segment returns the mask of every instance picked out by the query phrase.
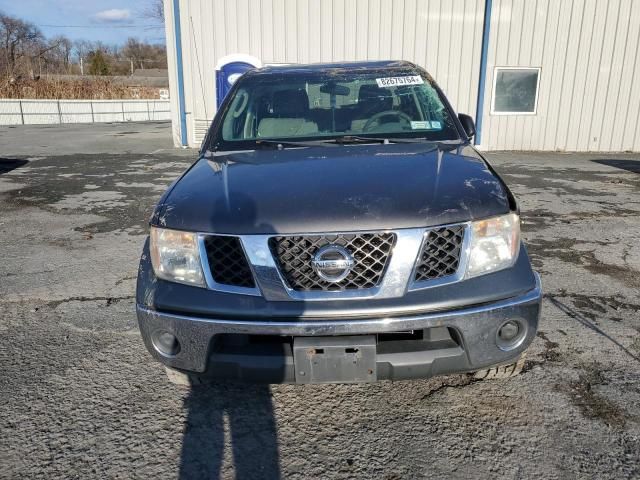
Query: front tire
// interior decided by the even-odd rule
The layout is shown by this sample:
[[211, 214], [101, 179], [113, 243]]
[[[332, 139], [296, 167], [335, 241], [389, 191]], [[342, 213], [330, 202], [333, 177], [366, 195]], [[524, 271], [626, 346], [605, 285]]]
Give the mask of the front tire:
[[199, 375], [192, 373], [178, 370], [165, 366], [165, 370], [168, 380], [172, 383], [176, 385], [183, 386], [194, 386], [203, 384], [203, 380]]
[[471, 374], [474, 380], [487, 380], [511, 378], [516, 376], [522, 372], [525, 362], [524, 355], [521, 355], [516, 362], [506, 365], [480, 370]]

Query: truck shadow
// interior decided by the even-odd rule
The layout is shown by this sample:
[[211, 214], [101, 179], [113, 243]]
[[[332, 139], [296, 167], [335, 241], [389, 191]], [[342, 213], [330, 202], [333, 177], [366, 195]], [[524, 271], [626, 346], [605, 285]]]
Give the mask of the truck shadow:
[[19, 168], [29, 163], [29, 160], [10, 158], [0, 158], [0, 175], [7, 173], [17, 168]]
[[595, 159], [597, 160], [592, 160], [592, 162], [628, 171], [633, 173], [640, 174], [640, 160], [618, 159]]
[[276, 427], [270, 385], [255, 385], [235, 383], [211, 383], [193, 388], [185, 400], [185, 407], [188, 412], [184, 433], [179, 474], [179, 479], [222, 479], [226, 445], [230, 449], [236, 479], [280, 479], [280, 470]]
[[[268, 384], [254, 384], [222, 380], [218, 382], [210, 381], [204, 385], [193, 387], [185, 400], [185, 408], [188, 412], [184, 432], [179, 474], [180, 479], [215, 479], [229, 476], [231, 460], [236, 479], [277, 479], [281, 477], [276, 424], [271, 389]], [[244, 225], [249, 225], [248, 230], [264, 233], [278, 233], [273, 226], [258, 220], [258, 210], [254, 200], [246, 194], [230, 189], [226, 169], [237, 167], [226, 163], [210, 161], [209, 165], [220, 178], [223, 185], [222, 191], [209, 212], [211, 224], [233, 225], [242, 220]], [[278, 354], [285, 346], [279, 343], [272, 344], [267, 341], [252, 346], [253, 352], [262, 356], [259, 365], [252, 365], [245, 373], [247, 380], [255, 379], [265, 382], [281, 383], [286, 377], [286, 363]], [[219, 335], [218, 341], [213, 343], [211, 356], [221, 355], [217, 367], [209, 367], [208, 373], [233, 378], [234, 363], [224, 364], [235, 354], [240, 354], [249, 341], [246, 335]], [[303, 314], [305, 307], [305, 302], [299, 302], [297, 311], [290, 313], [293, 319]]]

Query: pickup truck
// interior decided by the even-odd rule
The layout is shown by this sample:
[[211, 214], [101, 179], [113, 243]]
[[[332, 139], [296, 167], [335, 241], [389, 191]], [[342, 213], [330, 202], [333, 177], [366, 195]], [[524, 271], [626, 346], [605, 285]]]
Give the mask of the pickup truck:
[[509, 377], [521, 371], [523, 353], [536, 335], [541, 305], [541, 286], [520, 237], [520, 217], [516, 199], [500, 176], [470, 142], [476, 130], [468, 115], [457, 115], [429, 73], [412, 63], [395, 61], [272, 66], [250, 70], [237, 80], [214, 118], [195, 163], [163, 194], [150, 219], [150, 235], [142, 252], [137, 285], [137, 315], [143, 339], [150, 353], [165, 366], [171, 382], [191, 385], [217, 378], [272, 383], [341, 383], [412, 379], [466, 372], [480, 378]]

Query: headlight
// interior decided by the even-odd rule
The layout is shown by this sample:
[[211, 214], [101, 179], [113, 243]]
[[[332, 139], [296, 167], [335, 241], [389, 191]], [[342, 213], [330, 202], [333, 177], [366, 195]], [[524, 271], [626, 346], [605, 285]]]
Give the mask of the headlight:
[[150, 251], [153, 268], [157, 277], [167, 280], [191, 285], [204, 286], [205, 284], [200, 258], [197, 234], [173, 230], [151, 227], [150, 236]]
[[520, 239], [520, 222], [517, 214], [512, 213], [505, 215], [471, 223], [471, 232], [470, 251], [466, 275], [468, 277], [472, 277], [511, 267], [515, 263], [519, 251]]

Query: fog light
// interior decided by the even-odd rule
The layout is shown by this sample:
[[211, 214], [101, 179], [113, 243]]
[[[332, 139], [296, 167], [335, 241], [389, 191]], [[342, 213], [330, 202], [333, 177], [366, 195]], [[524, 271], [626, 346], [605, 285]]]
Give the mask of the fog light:
[[158, 331], [154, 333], [153, 339], [153, 343], [158, 352], [166, 356], [175, 356], [180, 350], [180, 344], [177, 338], [172, 334], [168, 332], [164, 331]]
[[499, 330], [498, 335], [501, 340], [506, 341], [510, 341], [517, 337], [520, 329], [518, 323], [513, 321], [509, 321], [502, 326]]
[[509, 320], [501, 325], [496, 332], [496, 343], [499, 349], [506, 351], [512, 350], [520, 346], [526, 337], [527, 329], [526, 324], [519, 320]]

